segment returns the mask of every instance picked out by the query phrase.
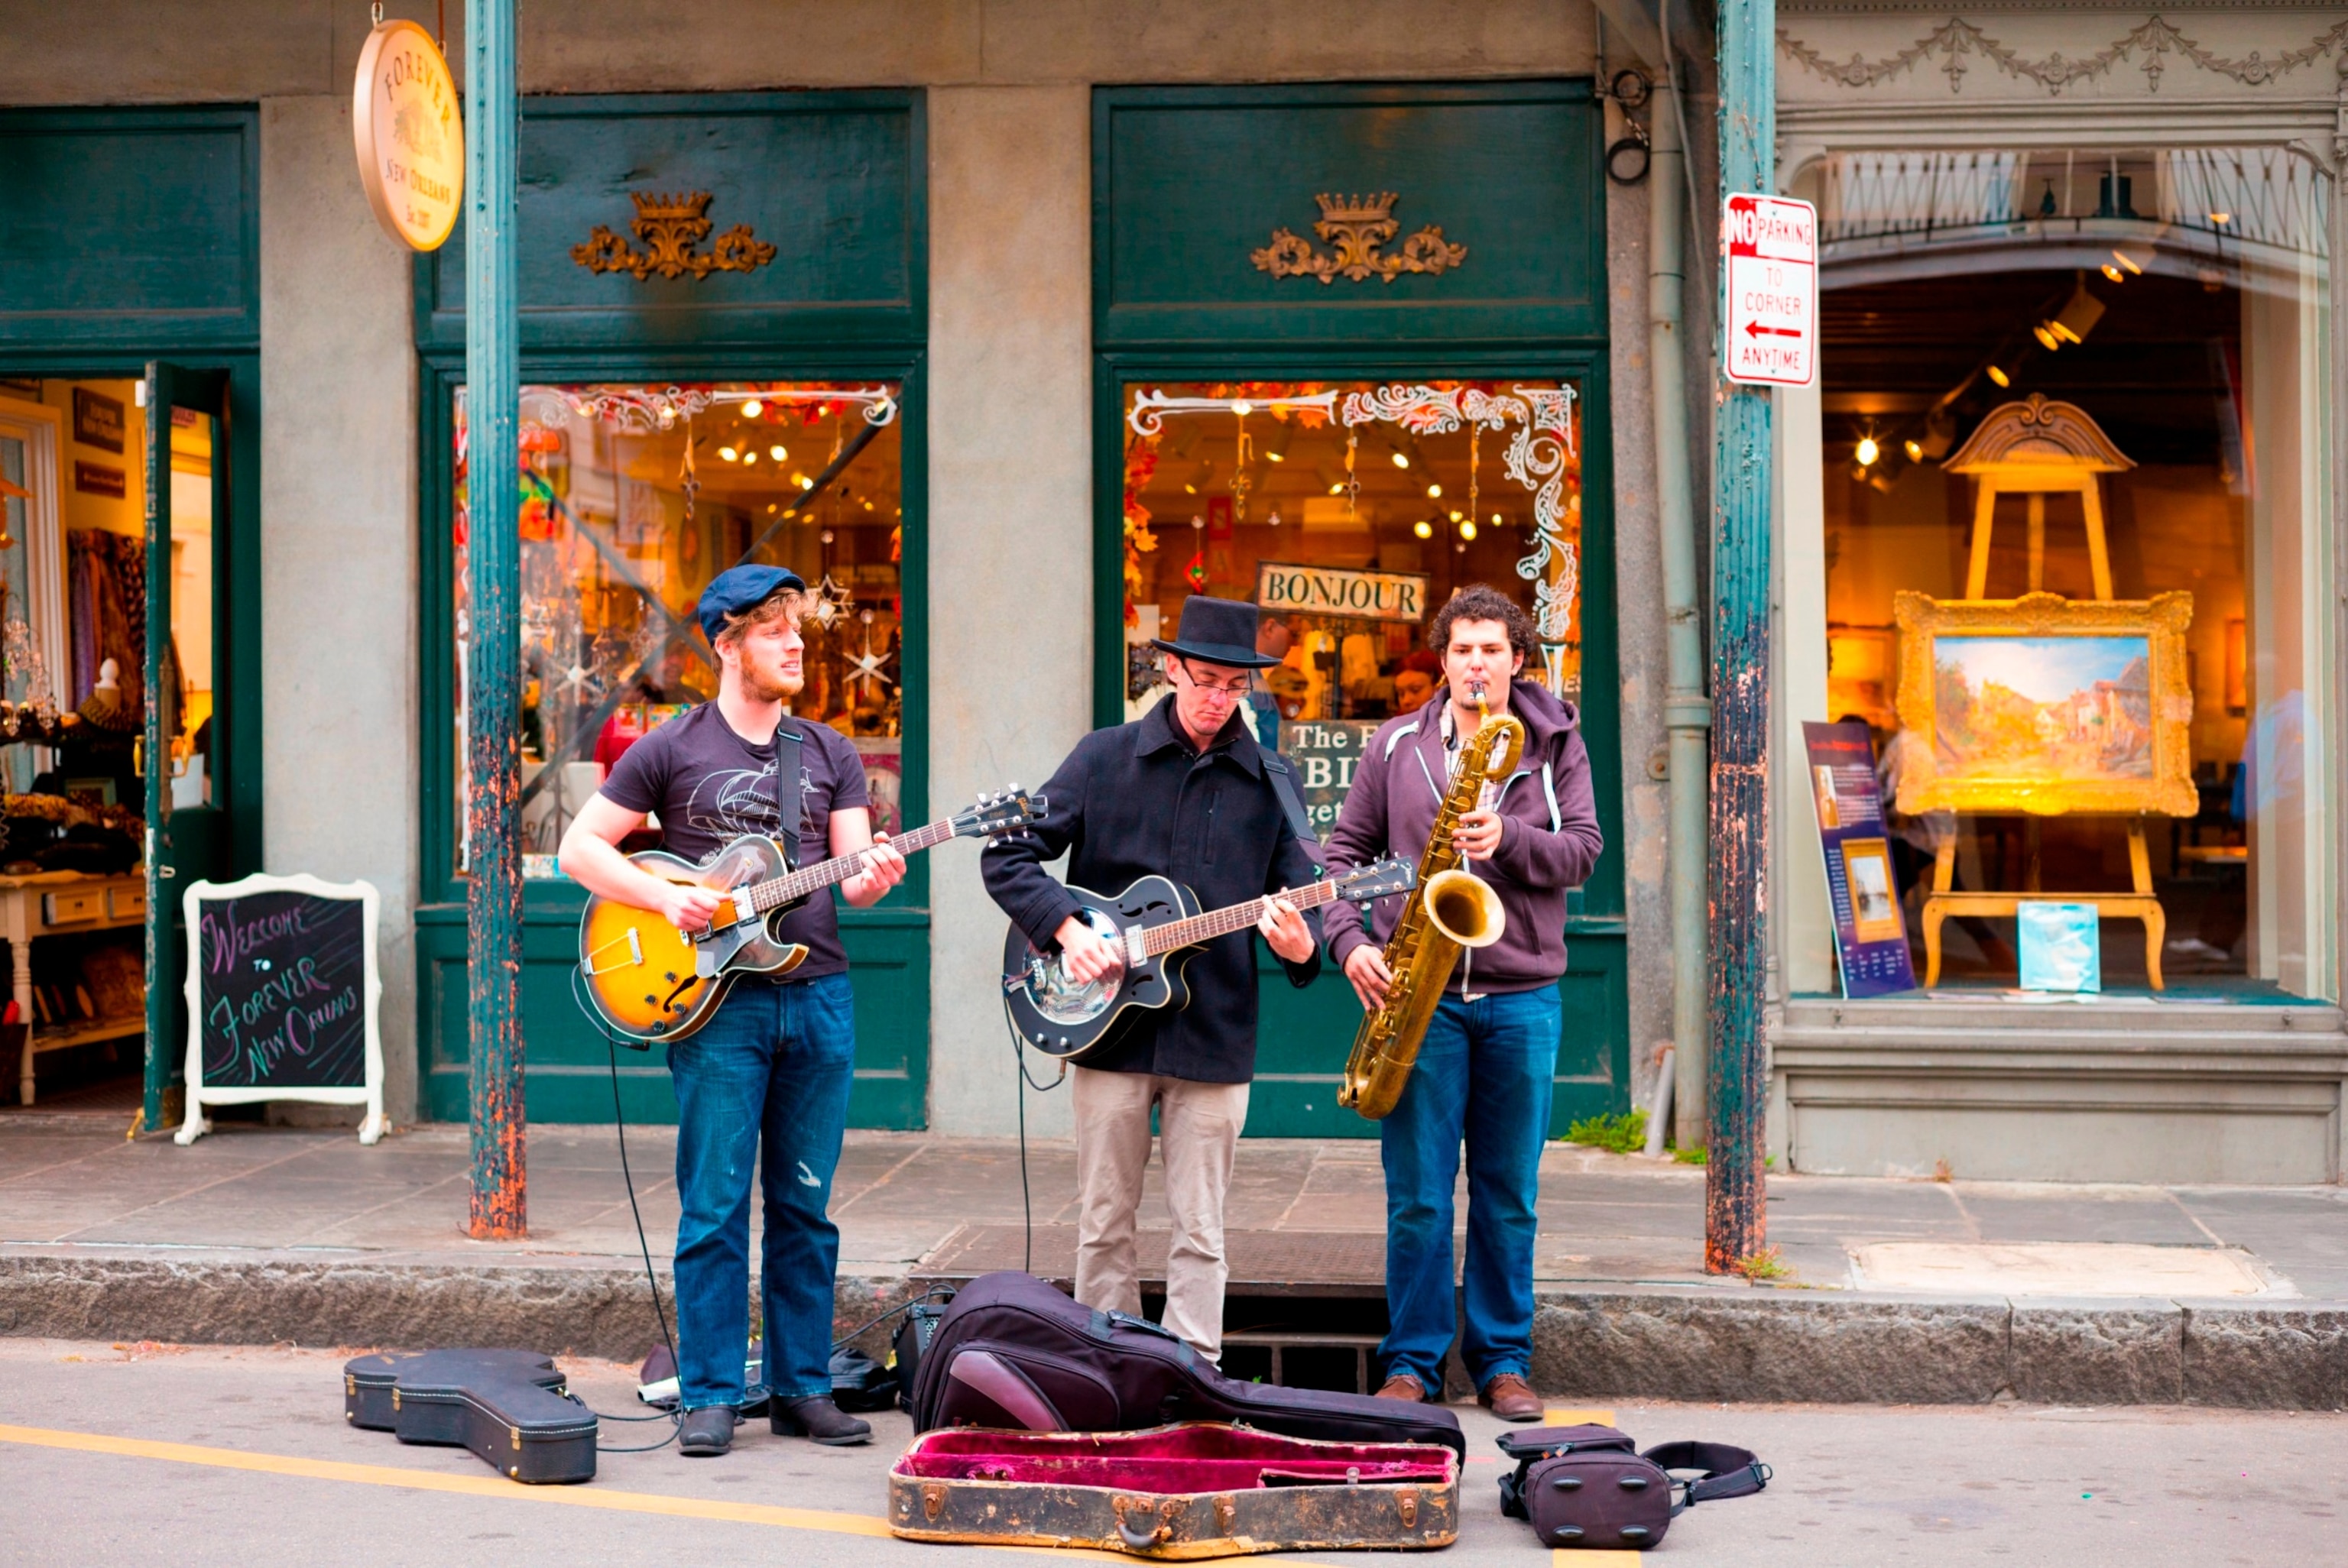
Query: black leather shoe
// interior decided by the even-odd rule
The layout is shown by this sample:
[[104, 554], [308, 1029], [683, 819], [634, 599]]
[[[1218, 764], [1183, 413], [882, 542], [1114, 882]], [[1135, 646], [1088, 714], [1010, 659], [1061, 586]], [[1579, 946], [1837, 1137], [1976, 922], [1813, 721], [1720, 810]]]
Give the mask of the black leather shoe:
[[713, 1457], [726, 1454], [730, 1449], [738, 1418], [734, 1409], [726, 1406], [702, 1407], [685, 1414], [679, 1427], [678, 1446], [681, 1454], [690, 1457]]
[[770, 1409], [770, 1428], [777, 1435], [803, 1435], [824, 1446], [852, 1446], [870, 1442], [871, 1429], [867, 1421], [841, 1412], [829, 1396], [815, 1396], [794, 1400], [776, 1399]]

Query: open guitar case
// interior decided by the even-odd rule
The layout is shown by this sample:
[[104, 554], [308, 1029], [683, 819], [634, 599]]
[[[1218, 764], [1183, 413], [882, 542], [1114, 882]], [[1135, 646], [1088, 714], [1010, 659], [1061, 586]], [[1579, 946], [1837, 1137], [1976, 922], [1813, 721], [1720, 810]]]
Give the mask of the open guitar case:
[[345, 1366], [345, 1419], [361, 1429], [392, 1431], [402, 1443], [465, 1447], [508, 1478], [529, 1484], [587, 1481], [596, 1474], [597, 1417], [566, 1389], [564, 1376], [545, 1355], [518, 1350], [445, 1350], [410, 1354], [371, 1355], [354, 1358]]
[[911, 1409], [920, 1437], [891, 1472], [891, 1530], [914, 1539], [1097, 1545], [1166, 1559], [1305, 1548], [1443, 1546], [1457, 1533], [1456, 1498], [1466, 1440], [1454, 1413], [1437, 1406], [1231, 1379], [1169, 1331], [1138, 1317], [1086, 1307], [1035, 1276], [1005, 1271], [983, 1276], [961, 1291], [938, 1320], [911, 1376]]

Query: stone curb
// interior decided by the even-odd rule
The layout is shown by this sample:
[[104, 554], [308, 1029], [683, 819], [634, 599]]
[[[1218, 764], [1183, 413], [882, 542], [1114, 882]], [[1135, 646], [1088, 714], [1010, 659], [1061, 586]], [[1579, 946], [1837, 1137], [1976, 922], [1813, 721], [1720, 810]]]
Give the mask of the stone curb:
[[[1654, 1286], [1540, 1292], [1534, 1328], [1532, 1381], [1549, 1393], [1686, 1399], [1872, 1403], [1979, 1403], [2004, 1399], [2076, 1404], [2191, 1404], [2246, 1408], [2332, 1409], [2348, 1406], [2348, 1303], [1958, 1299]], [[498, 1344], [632, 1361], [659, 1339], [641, 1270], [602, 1259], [520, 1265], [201, 1254], [180, 1256], [0, 1252], [0, 1335], [82, 1339], [424, 1348]], [[841, 1277], [836, 1292], [836, 1331], [845, 1334], [919, 1293], [923, 1280], [887, 1274]], [[869, 1352], [885, 1354], [886, 1327], [860, 1337]]]
[[2335, 1409], [2348, 1406], [2348, 1304], [1986, 1297], [1957, 1300], [1880, 1295], [1693, 1290], [1659, 1287], [1538, 1294], [1531, 1378], [1540, 1389], [1664, 1399], [1872, 1403], [1969, 1403], [2007, 1399], [2074, 1404], [2191, 1404], [2242, 1408]]

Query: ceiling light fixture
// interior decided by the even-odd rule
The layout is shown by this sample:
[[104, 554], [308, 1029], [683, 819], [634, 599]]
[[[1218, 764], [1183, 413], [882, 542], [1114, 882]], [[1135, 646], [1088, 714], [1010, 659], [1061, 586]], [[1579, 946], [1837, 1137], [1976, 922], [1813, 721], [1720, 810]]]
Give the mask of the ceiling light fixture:
[[1426, 488], [1426, 494], [1429, 499], [1440, 498], [1443, 493], [1442, 487], [1439, 483], [1430, 483]]
[[762, 411], [762, 404], [754, 398], [742, 403], [741, 413], [746, 418], [757, 419]]
[[1407, 469], [1410, 466], [1410, 458], [1406, 453], [1396, 450], [1391, 454], [1393, 463], [1397, 468]]
[[1858, 463], [1863, 467], [1872, 465], [1880, 455], [1879, 444], [1871, 435], [1861, 436], [1855, 448], [1855, 456]]
[[2115, 250], [2112, 253], [2116, 262], [2130, 275], [2142, 275], [2143, 268], [2124, 251]]
[[788, 455], [787, 447], [778, 444], [770, 446], [768, 454], [774, 462], [780, 463], [787, 460]]
[[1449, 518], [1454, 523], [1462, 520], [1464, 514], [1460, 509], [1452, 509], [1449, 513]]
[[802, 490], [811, 490], [814, 487], [814, 480], [803, 474], [797, 474], [792, 477], [795, 484]]
[[1496, 512], [1491, 514], [1490, 520], [1491, 524], [1496, 527], [1502, 526], [1504, 521], [1502, 514]]
[[1478, 536], [1478, 528], [1474, 521], [1470, 519], [1462, 521], [1458, 526], [1458, 531], [1462, 540], [1474, 540]]
[[1994, 364], [1987, 367], [1986, 374], [2000, 389], [2011, 387], [2011, 377], [2006, 372]]
[[1423, 519], [1414, 524], [1413, 532], [1419, 539], [1426, 539], [1431, 538], [1434, 530], [1431, 523]]
[[726, 462], [738, 462], [739, 455], [736, 449], [729, 445], [719, 447], [719, 456]]
[[1333, 497], [1343, 495], [1346, 487], [1341, 482], [1330, 484], [1328, 490], [1328, 494]]
[[745, 466], [755, 466], [757, 459], [757, 455], [754, 449], [743, 454], [742, 460]]
[[1923, 460], [1924, 451], [1921, 443], [1914, 438], [1910, 438], [1904, 442], [1904, 448], [1911, 463]]

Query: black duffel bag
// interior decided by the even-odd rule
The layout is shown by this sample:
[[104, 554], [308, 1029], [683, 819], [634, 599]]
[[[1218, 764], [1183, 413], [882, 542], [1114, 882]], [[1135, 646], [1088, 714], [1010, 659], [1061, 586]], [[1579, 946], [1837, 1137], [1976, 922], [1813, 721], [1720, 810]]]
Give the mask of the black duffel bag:
[[984, 1275], [959, 1292], [940, 1320], [912, 1378], [911, 1411], [916, 1430], [959, 1425], [1047, 1431], [1126, 1431], [1190, 1420], [1242, 1424], [1285, 1436], [1340, 1441], [1442, 1444], [1465, 1460], [1465, 1440], [1455, 1414], [1440, 1406], [1246, 1382], [1227, 1378], [1172, 1333], [1140, 1317], [1086, 1308], [1039, 1277], [1013, 1271]]
[[[1529, 1521], [1540, 1542], [1552, 1547], [1644, 1550], [1660, 1543], [1674, 1516], [1700, 1501], [1749, 1495], [1764, 1489], [1772, 1472], [1752, 1451], [1728, 1445], [1696, 1441], [1670, 1442], [1640, 1452], [1627, 1435], [1610, 1426], [1591, 1424], [1518, 1430], [1498, 1439], [1499, 1448], [1518, 1463], [1516, 1471], [1499, 1480], [1503, 1512]], [[1671, 1471], [1701, 1471], [1698, 1478], [1679, 1482]]]

